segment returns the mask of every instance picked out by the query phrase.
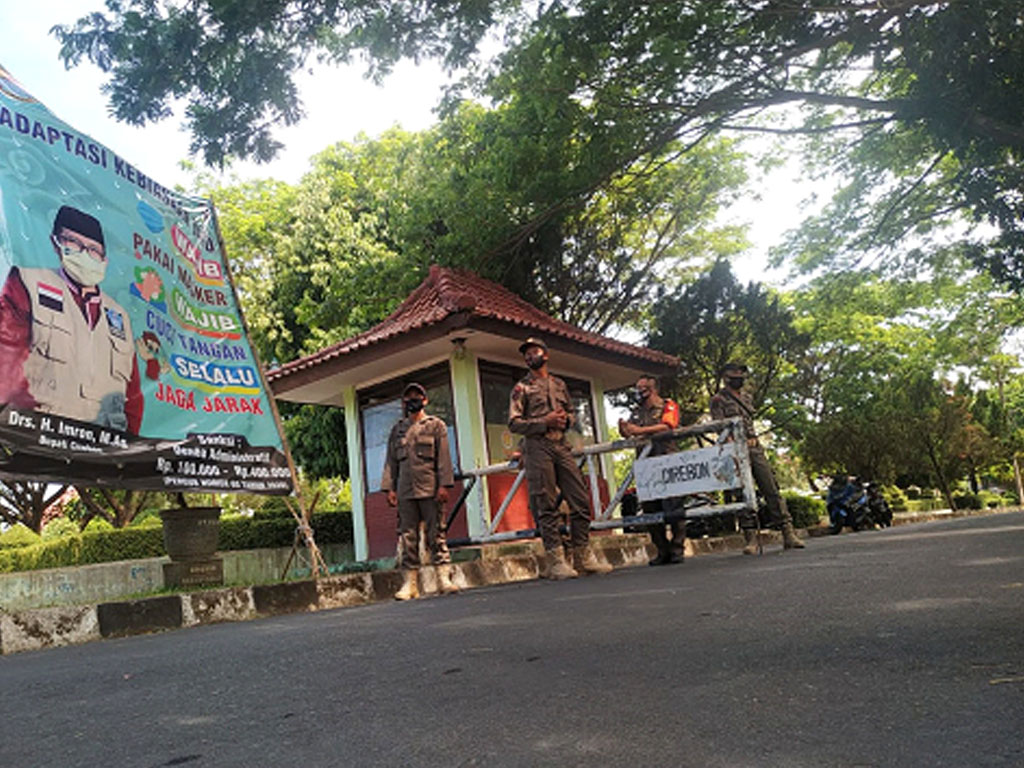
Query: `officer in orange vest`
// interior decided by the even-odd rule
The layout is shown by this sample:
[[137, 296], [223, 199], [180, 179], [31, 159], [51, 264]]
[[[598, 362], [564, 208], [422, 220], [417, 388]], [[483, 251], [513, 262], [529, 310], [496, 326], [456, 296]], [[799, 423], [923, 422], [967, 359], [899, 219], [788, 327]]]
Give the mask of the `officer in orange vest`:
[[[645, 374], [637, 380], [634, 394], [637, 405], [629, 421], [619, 419], [619, 431], [625, 437], [648, 437], [678, 428], [680, 421], [679, 405], [674, 400], [660, 397], [658, 382], [656, 376]], [[684, 556], [685, 532], [685, 519], [679, 518], [668, 523], [648, 526], [650, 536], [657, 549], [657, 555], [648, 563], [653, 566], [681, 563]], [[678, 511], [680, 506], [678, 499], [662, 499], [643, 503], [643, 512], [648, 513], [661, 511], [670, 512]], [[678, 447], [670, 440], [653, 441], [649, 456], [662, 455], [676, 451]], [[666, 528], [671, 530], [672, 538], [668, 538]]]

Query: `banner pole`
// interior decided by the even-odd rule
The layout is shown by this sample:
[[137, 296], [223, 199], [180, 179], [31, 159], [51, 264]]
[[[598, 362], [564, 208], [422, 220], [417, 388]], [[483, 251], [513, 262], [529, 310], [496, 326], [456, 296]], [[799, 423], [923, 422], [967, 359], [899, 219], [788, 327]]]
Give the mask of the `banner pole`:
[[[227, 251], [221, 231], [214, 201], [211, 196], [209, 200], [212, 225], [220, 248], [226, 281], [236, 305], [243, 331], [249, 343], [256, 369], [270, 408], [280, 439], [293, 484], [293, 491], [298, 501], [299, 513], [286, 498], [285, 503], [298, 525], [297, 534], [301, 534], [309, 554], [312, 576], [314, 580], [318, 579], [321, 571], [325, 577], [330, 575], [327, 566], [314, 538], [314, 533], [309, 523], [313, 508], [305, 503], [300, 485], [296, 466], [293, 459], [275, 398], [265, 376], [265, 371], [258, 352], [252, 342], [248, 326], [233, 279]], [[296, 537], [288, 563], [297, 552], [298, 536]]]

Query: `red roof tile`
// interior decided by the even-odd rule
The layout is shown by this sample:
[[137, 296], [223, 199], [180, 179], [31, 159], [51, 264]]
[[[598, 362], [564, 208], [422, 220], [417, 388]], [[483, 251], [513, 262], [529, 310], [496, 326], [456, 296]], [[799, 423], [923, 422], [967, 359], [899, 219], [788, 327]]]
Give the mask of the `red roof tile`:
[[395, 338], [412, 331], [436, 324], [457, 313], [466, 312], [473, 318], [484, 318], [523, 328], [523, 336], [540, 334], [548, 338], [557, 337], [660, 366], [676, 367], [680, 363], [676, 357], [654, 350], [626, 343], [584, 330], [553, 318], [525, 301], [504, 287], [468, 271], [432, 265], [428, 276], [391, 315], [371, 329], [305, 357], [291, 361], [267, 373], [269, 380], [278, 379], [336, 358]]

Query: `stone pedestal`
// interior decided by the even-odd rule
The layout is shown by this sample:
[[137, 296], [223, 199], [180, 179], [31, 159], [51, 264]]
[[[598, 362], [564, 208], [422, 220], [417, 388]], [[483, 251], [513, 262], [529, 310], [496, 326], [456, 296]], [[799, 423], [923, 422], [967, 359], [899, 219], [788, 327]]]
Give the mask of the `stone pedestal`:
[[164, 587], [194, 587], [224, 584], [223, 560], [217, 556], [205, 559], [184, 561], [172, 561], [163, 565]]
[[220, 507], [191, 507], [168, 509], [160, 512], [163, 525], [163, 536], [166, 551], [173, 561], [178, 562], [201, 561], [213, 558], [218, 543]]
[[165, 547], [172, 561], [163, 565], [164, 587], [195, 587], [224, 584], [223, 560], [215, 556], [218, 541], [220, 508], [214, 507], [194, 507], [165, 510], [161, 512]]

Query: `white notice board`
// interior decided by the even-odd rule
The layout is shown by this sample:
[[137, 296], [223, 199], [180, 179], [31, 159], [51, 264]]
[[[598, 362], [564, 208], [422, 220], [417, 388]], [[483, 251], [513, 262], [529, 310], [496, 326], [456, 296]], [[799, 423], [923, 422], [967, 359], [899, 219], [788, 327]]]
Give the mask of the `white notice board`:
[[636, 460], [634, 466], [635, 482], [639, 501], [646, 501], [739, 488], [743, 485], [735, 443], [729, 442], [718, 445]]

